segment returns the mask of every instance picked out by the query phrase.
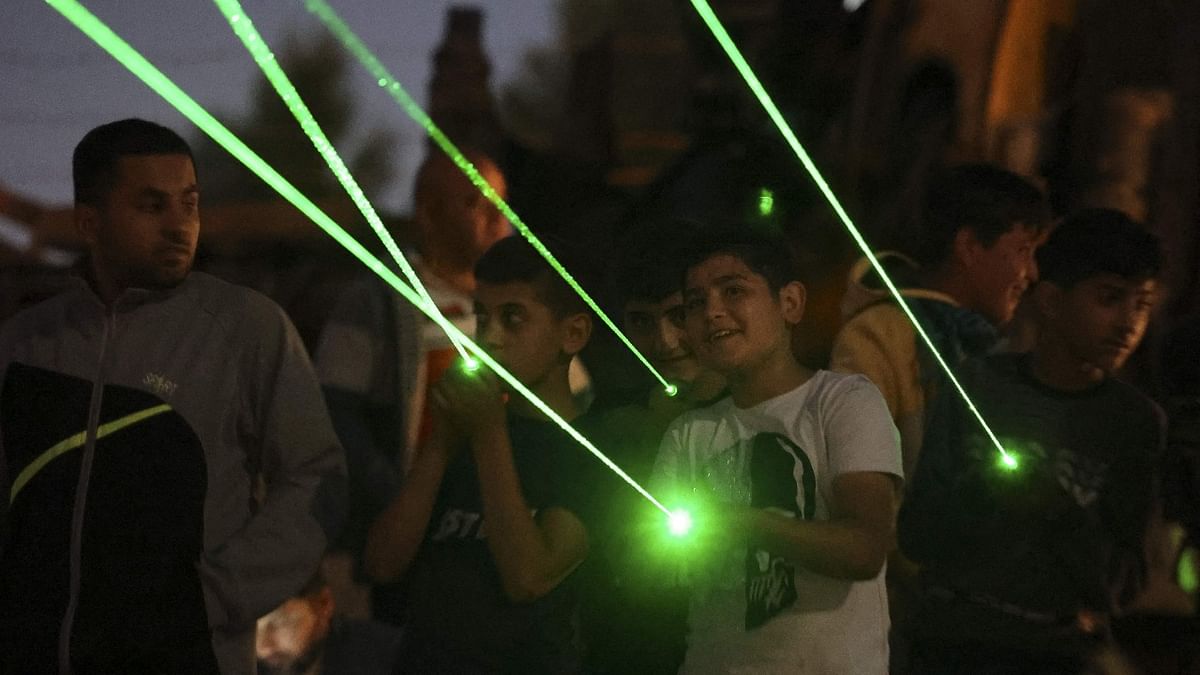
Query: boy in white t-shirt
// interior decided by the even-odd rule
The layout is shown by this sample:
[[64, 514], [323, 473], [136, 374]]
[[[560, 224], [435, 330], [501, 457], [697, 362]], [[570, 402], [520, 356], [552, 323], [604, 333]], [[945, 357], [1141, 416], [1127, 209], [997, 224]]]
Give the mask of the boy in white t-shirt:
[[709, 500], [711, 506], [698, 513], [686, 563], [693, 589], [684, 673], [886, 673], [888, 661], [888, 608], [882, 569], [892, 544], [902, 473], [898, 436], [882, 396], [864, 376], [809, 371], [798, 362], [791, 349], [791, 331], [803, 315], [806, 294], [784, 242], [745, 233], [713, 237], [696, 247], [687, 260], [684, 288], [685, 330], [700, 362], [728, 378], [730, 395], [713, 405], [684, 414], [671, 425], [662, 442], [652, 484], [676, 506]]

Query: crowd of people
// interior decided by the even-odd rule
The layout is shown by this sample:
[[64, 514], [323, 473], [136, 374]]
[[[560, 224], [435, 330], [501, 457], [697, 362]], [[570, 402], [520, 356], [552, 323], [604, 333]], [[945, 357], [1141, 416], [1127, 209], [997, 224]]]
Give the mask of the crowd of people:
[[[662, 511], [596, 459], [538, 407], [487, 369], [467, 368], [443, 331], [369, 273], [347, 287], [310, 358], [282, 310], [261, 295], [191, 269], [200, 230], [199, 187], [190, 149], [177, 133], [131, 118], [96, 127], [78, 144], [73, 160], [76, 222], [89, 247], [73, 288], [6, 321], [0, 339], [0, 673], [175, 673], [1051, 673], [1128, 672], [1114, 626], [1131, 612], [1192, 617], [1196, 604], [1174, 579], [1190, 488], [1171, 478], [1190, 434], [1168, 434], [1168, 418], [1154, 401], [1115, 376], [1139, 345], [1154, 314], [1164, 256], [1155, 235], [1119, 211], [1090, 209], [1052, 218], [1041, 190], [1026, 179], [987, 164], [949, 167], [933, 182], [912, 252], [880, 256], [902, 290], [900, 303], [869, 265], [855, 267], [828, 369], [808, 369], [792, 348], [808, 298], [788, 243], [745, 223], [637, 222], [632, 239], [606, 260], [605, 297], [624, 334], [675, 389], [672, 396], [657, 382], [620, 401], [592, 390], [607, 363], [588, 356], [593, 331], [605, 330], [573, 289], [445, 157], [433, 153], [420, 169], [413, 209], [421, 243], [413, 264], [435, 306], [558, 416], [568, 421], [668, 509], [688, 512], [692, 528], [671, 537]], [[350, 557], [358, 580], [370, 587], [370, 621], [341, 616], [320, 560], [334, 553]], [[469, 157], [501, 196], [505, 177], [487, 156]], [[577, 270], [569, 244], [551, 241], [556, 257]]]

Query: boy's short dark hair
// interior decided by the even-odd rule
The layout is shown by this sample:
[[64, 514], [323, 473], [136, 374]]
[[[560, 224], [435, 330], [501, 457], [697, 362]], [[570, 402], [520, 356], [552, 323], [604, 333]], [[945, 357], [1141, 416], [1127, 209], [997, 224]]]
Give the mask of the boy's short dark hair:
[[618, 310], [631, 301], [656, 303], [681, 290], [681, 261], [689, 239], [700, 226], [689, 221], [681, 220], [671, 220], [661, 221], [651, 220], [636, 223], [631, 234], [620, 241], [615, 252], [616, 262], [610, 273], [610, 298]]
[[681, 281], [686, 281], [686, 274], [692, 268], [717, 255], [730, 255], [739, 259], [753, 272], [764, 277], [772, 292], [777, 292], [788, 283], [801, 281], [799, 270], [789, 243], [782, 237], [756, 232], [747, 228], [718, 230], [703, 234], [687, 247], [681, 261]]
[[1120, 211], [1109, 209], [1087, 209], [1069, 216], [1052, 232], [1044, 245], [1038, 250], [1037, 257], [1040, 279], [1067, 289], [1080, 282], [1101, 274], [1114, 274], [1124, 279], [1137, 281], [1155, 278], [1161, 273], [1162, 255], [1159, 239], [1142, 225]]
[[[530, 244], [519, 235], [513, 235], [498, 241], [485, 252], [475, 265], [475, 275], [478, 282], [496, 284], [518, 282], [529, 283], [536, 289], [539, 299], [558, 317], [587, 312], [589, 308], [583, 300]], [[561, 246], [556, 246], [551, 249], [554, 256], [576, 280], [582, 283], [580, 275], [581, 267], [575, 259], [566, 255]]]
[[125, 156], [164, 155], [186, 155], [195, 162], [191, 149], [185, 140], [174, 131], [161, 125], [141, 119], [129, 118], [98, 126], [87, 133], [74, 149], [72, 165], [75, 204], [100, 205], [115, 184], [118, 160]]
[[1049, 220], [1049, 212], [1042, 192], [1034, 185], [1015, 173], [987, 164], [967, 164], [948, 168], [933, 175], [926, 197], [920, 242], [913, 254], [923, 266], [935, 268], [949, 260], [955, 237], [961, 228], [968, 226], [983, 245], [989, 246], [1018, 224], [1041, 231]]

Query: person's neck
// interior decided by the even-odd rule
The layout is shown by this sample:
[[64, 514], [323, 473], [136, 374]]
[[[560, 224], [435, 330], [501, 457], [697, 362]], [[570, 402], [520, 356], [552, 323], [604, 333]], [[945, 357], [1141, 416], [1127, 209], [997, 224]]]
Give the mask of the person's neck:
[[791, 352], [790, 345], [779, 349], [761, 362], [741, 372], [732, 374], [728, 378], [730, 394], [735, 405], [740, 408], [748, 408], [788, 392], [802, 385], [812, 377], [813, 373], [799, 363]]
[[424, 258], [424, 264], [430, 273], [465, 295], [471, 295], [475, 292], [476, 284], [473, 266], [450, 262], [448, 256], [429, 256]]
[[94, 260], [89, 260], [87, 265], [84, 269], [84, 279], [105, 307], [111, 309], [125, 289], [122, 285], [108, 275], [102, 273], [98, 268]]
[[1036, 344], [1030, 356], [1030, 364], [1031, 374], [1037, 381], [1050, 388], [1062, 391], [1071, 392], [1085, 391], [1101, 383], [1107, 376], [1104, 371], [1076, 357], [1059, 341], [1045, 337]]
[[941, 269], [937, 270], [930, 270], [921, 277], [921, 284], [924, 288], [944, 294], [960, 305], [967, 306], [969, 294], [967, 285], [962, 275], [949, 270]]
[[[568, 422], [579, 416], [580, 412], [571, 391], [566, 369], [561, 372], [555, 372], [528, 389], [552, 410]], [[509, 400], [509, 409], [515, 415], [535, 419], [547, 419], [546, 415], [523, 396], [514, 393]]]
[[681, 388], [684, 397], [689, 404], [698, 404], [710, 401], [723, 392], [728, 387], [725, 378], [714, 372], [706, 370], [699, 373], [697, 377], [686, 386]]

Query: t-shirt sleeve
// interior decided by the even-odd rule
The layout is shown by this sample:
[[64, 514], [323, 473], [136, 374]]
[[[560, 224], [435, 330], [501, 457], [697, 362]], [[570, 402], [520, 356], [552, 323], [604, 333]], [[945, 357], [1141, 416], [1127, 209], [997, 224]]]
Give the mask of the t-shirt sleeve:
[[686, 426], [686, 416], [675, 419], [668, 427], [659, 443], [659, 448], [651, 473], [649, 484], [649, 490], [669, 508], [686, 489], [685, 483], [691, 478], [685, 475], [685, 449], [684, 437]]
[[887, 405], [879, 391], [868, 379], [862, 376], [850, 376], [838, 384], [827, 402], [823, 412], [827, 438], [828, 462], [833, 476], [856, 472], [881, 472], [904, 478], [898, 432], [889, 413]]

